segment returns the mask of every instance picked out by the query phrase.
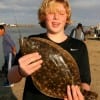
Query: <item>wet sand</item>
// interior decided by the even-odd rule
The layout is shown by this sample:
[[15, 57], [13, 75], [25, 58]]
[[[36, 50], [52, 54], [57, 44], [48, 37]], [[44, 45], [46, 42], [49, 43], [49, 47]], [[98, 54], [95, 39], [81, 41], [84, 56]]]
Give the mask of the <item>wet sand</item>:
[[[99, 96], [98, 98], [98, 100], [100, 100], [100, 95], [99, 95], [100, 93], [100, 40], [96, 39], [89, 37], [91, 38], [88, 38], [85, 42], [87, 46], [89, 55], [89, 59], [91, 70], [92, 79], [91, 90], [97, 92]], [[0, 100], [22, 100], [22, 96], [23, 90], [25, 80], [24, 78], [21, 82], [14, 84], [14, 87], [10, 88], [1, 87], [1, 85], [3, 81], [3, 76], [2, 78], [0, 74]]]

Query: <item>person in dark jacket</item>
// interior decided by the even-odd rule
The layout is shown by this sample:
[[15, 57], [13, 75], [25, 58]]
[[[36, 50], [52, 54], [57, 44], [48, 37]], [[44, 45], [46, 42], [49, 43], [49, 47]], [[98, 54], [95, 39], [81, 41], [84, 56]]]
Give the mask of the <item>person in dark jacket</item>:
[[77, 27], [73, 29], [72, 30], [70, 34], [71, 37], [79, 40], [84, 41], [85, 39], [85, 33], [83, 29], [83, 27], [81, 23], [78, 23]]

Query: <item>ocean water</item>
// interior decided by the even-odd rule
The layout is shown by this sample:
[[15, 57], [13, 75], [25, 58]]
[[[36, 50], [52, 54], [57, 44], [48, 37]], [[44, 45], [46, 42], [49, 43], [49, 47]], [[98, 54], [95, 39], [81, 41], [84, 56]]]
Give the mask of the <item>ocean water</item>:
[[[12, 27], [6, 28], [6, 31], [9, 35], [10, 33], [10, 35], [14, 41], [16, 45], [17, 51], [18, 53], [19, 47], [19, 38], [21, 34], [22, 37], [27, 36], [34, 34], [34, 35], [37, 34], [42, 33], [47, 31], [45, 29], [40, 27], [41, 26], [34, 26], [32, 27]], [[2, 45], [2, 37], [0, 37], [0, 69], [1, 69], [4, 62], [3, 50]], [[68, 27], [65, 31], [65, 33], [69, 34], [71, 30], [73, 27], [74, 26], [68, 26]]]

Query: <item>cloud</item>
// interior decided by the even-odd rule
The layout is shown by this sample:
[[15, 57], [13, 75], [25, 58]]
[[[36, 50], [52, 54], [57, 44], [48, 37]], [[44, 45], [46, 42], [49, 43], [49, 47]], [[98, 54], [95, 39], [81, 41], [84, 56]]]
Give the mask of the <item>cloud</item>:
[[21, 1], [17, 0], [1, 0], [0, 3], [0, 18], [1, 20], [6, 22], [9, 23], [15, 23], [13, 22], [15, 21], [10, 19], [14, 19], [15, 15], [17, 17], [15, 18], [19, 21], [18, 24], [19, 22], [22, 23], [22, 22], [25, 23], [31, 23], [33, 19], [37, 20], [36, 16], [37, 18], [37, 11], [39, 6], [41, 2], [41, 0], [38, 0], [38, 3], [37, 0], [19, 0]]
[[98, 4], [99, 0], [90, 0], [92, 1], [88, 0], [73, 0], [75, 1], [71, 1], [72, 6], [76, 8], [81, 8], [86, 9], [93, 8], [97, 6], [100, 6], [99, 2]]
[[[15, 20], [16, 17], [18, 23], [38, 23], [37, 16], [37, 12], [40, 5], [42, 1], [43, 0], [19, 0], [21, 1], [17, 0], [0, 0], [0, 21], [3, 21], [7, 23], [13, 23], [17, 22]], [[70, 2], [72, 10], [72, 19], [74, 20], [81, 21], [86, 24], [90, 23], [93, 24], [97, 23], [98, 22], [99, 24], [100, 20], [100, 13], [98, 13], [100, 8], [100, 5], [99, 0], [70, 0]]]
[[71, 3], [72, 11], [72, 19], [76, 21], [76, 23], [79, 22], [81, 22], [87, 25], [90, 24], [96, 24], [100, 22], [100, 16], [99, 18], [100, 14], [99, 11], [100, 7], [100, 3], [99, 2], [98, 4], [99, 0], [90, 0], [92, 1], [88, 0], [76, 0], [72, 1], [72, 0], [69, 2]]

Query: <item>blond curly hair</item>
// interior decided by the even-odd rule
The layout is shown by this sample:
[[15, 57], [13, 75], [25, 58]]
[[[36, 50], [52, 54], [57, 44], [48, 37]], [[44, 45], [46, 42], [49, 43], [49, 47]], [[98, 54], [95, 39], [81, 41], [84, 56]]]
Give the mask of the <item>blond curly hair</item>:
[[55, 2], [62, 3], [63, 4], [66, 10], [66, 13], [68, 16], [66, 20], [66, 26], [65, 27], [69, 24], [71, 23], [71, 8], [69, 4], [68, 0], [43, 0], [42, 4], [39, 9], [38, 11], [38, 15], [39, 23], [42, 27], [46, 28], [45, 21], [46, 12], [51, 2], [57, 3]]

